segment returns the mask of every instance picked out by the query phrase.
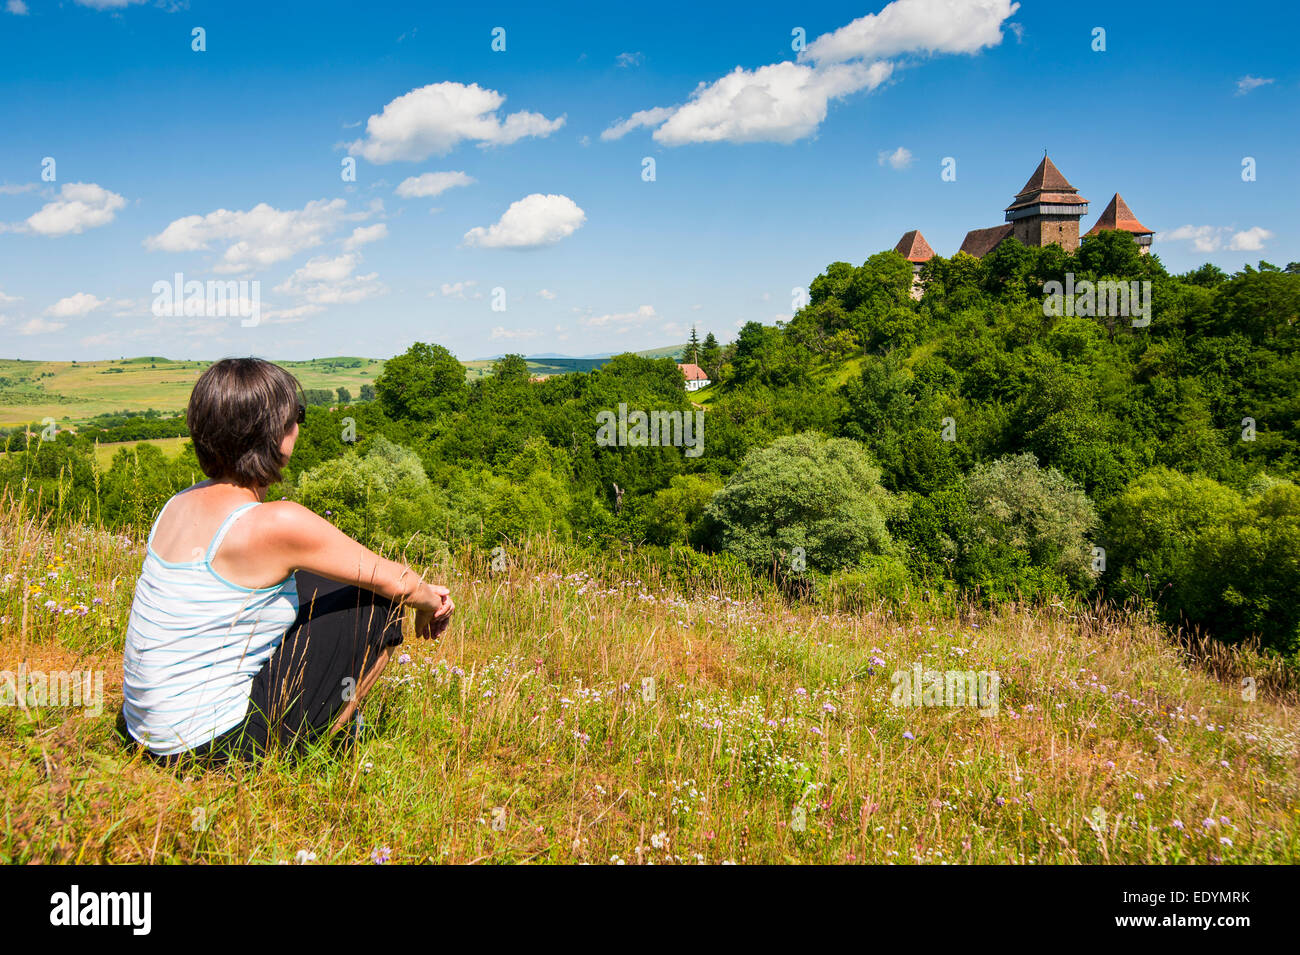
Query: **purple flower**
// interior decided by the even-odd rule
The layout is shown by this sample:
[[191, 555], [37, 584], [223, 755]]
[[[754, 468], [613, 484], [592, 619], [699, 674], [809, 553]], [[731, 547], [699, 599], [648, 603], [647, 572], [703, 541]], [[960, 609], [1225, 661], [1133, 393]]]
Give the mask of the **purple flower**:
[[913, 734], [909, 731], [905, 731], [903, 734], [903, 738], [909, 740], [914, 740], [915, 738]]
[[391, 855], [391, 849], [386, 846], [381, 846], [373, 850], [371, 854], [371, 862], [377, 864], [384, 864], [390, 861]]
[[411, 657], [406, 653], [402, 653], [398, 659], [398, 664], [407, 664], [411, 662]]
[[1184, 829], [1184, 825], [1182, 821], [1178, 819], [1172, 821], [1172, 826], [1180, 831]]

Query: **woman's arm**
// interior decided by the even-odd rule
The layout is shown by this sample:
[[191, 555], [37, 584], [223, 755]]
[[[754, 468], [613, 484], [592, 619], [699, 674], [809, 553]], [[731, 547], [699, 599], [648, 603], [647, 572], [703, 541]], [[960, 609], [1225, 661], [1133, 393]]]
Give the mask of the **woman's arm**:
[[286, 565], [285, 574], [302, 569], [339, 582], [356, 585], [398, 602], [411, 605], [421, 612], [417, 617], [417, 624], [423, 621], [441, 631], [435, 624], [449, 614], [452, 607], [447, 588], [424, 583], [411, 567], [377, 555], [310, 510], [294, 502], [270, 502], [262, 515], [267, 545], [283, 557]]

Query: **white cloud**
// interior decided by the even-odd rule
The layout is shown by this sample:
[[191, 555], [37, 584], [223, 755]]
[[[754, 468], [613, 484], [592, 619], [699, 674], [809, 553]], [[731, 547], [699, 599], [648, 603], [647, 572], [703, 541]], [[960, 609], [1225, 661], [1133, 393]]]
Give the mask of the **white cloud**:
[[1275, 79], [1256, 77], [1248, 74], [1237, 80], [1236, 85], [1237, 87], [1235, 95], [1244, 95], [1259, 87], [1273, 83]]
[[0, 305], [15, 303], [22, 300], [21, 297], [10, 296], [6, 294], [0, 289]]
[[36, 190], [40, 188], [40, 184], [34, 182], [23, 184], [0, 184], [0, 195], [14, 195]]
[[386, 223], [378, 223], [372, 226], [355, 228], [350, 236], [344, 243], [344, 249], [349, 251], [365, 244], [383, 239], [388, 236], [388, 229]]
[[912, 152], [901, 146], [892, 152], [886, 150], [878, 152], [878, 164], [882, 166], [887, 164], [896, 170], [904, 169], [911, 165], [913, 158]]
[[505, 328], [501, 326], [497, 326], [492, 329], [491, 334], [491, 339], [507, 339], [511, 340], [536, 338], [543, 334], [540, 330], [518, 329], [513, 330]]
[[750, 70], [740, 67], [712, 83], [700, 82], [685, 105], [642, 110], [604, 130], [602, 140], [618, 139], [636, 127], [657, 126], [652, 138], [665, 145], [726, 141], [735, 143], [760, 142], [790, 143], [814, 134], [826, 117], [829, 103], [860, 91], [876, 89], [893, 75], [895, 64], [886, 58], [908, 53], [973, 53], [1001, 42], [1003, 24], [1020, 6], [1012, 0], [894, 0], [877, 14], [869, 14], [818, 38], [793, 62], [776, 63]]
[[[555, 300], [557, 297], [557, 292], [544, 288], [537, 291], [538, 296], [546, 300]], [[0, 302], [2, 302], [3, 298], [0, 298]]]
[[395, 190], [395, 194], [403, 198], [435, 197], [451, 188], [467, 186], [476, 182], [474, 178], [460, 171], [425, 173], [419, 176], [409, 177], [401, 182]]
[[637, 66], [644, 62], [644, 54], [640, 52], [624, 52], [617, 55], [616, 60], [617, 65], [624, 68], [633, 66]]
[[273, 324], [289, 324], [303, 321], [306, 317], [324, 311], [323, 306], [315, 304], [306, 304], [284, 309], [262, 309], [262, 321]]
[[1002, 24], [1018, 10], [1019, 3], [1008, 0], [894, 0], [876, 14], [867, 14], [838, 29], [818, 37], [798, 58], [824, 64], [860, 59], [886, 58], [906, 53], [972, 54], [1002, 41]]
[[1262, 227], [1257, 226], [1234, 232], [1233, 227], [1203, 225], [1199, 226], [1185, 225], [1169, 231], [1155, 234], [1155, 242], [1189, 241], [1197, 252], [1207, 253], [1217, 251], [1225, 247], [1233, 251], [1260, 251], [1264, 249], [1264, 242], [1274, 237], [1274, 233]]
[[353, 274], [361, 258], [358, 252], [350, 252], [333, 258], [322, 256], [311, 259], [293, 273], [282, 283], [274, 288], [276, 292], [301, 297], [308, 305], [353, 304], [386, 292], [387, 288], [377, 280], [377, 273], [358, 275]]
[[653, 306], [649, 305], [641, 305], [635, 311], [623, 313], [612, 313], [595, 316], [584, 317], [579, 320], [582, 325], [595, 328], [600, 327], [625, 327], [642, 325], [658, 317]]
[[98, 10], [122, 9], [134, 4], [142, 4], [148, 2], [148, 0], [74, 0], [78, 5], [87, 7]]
[[97, 309], [108, 303], [108, 299], [100, 299], [90, 293], [77, 293], [71, 296], [65, 297], [46, 309], [44, 314], [57, 318], [79, 317]]
[[364, 218], [365, 214], [345, 215], [346, 201], [342, 199], [310, 201], [302, 210], [278, 210], [263, 202], [247, 211], [217, 210], [204, 216], [193, 215], [174, 220], [158, 235], [148, 237], [143, 244], [151, 251], [183, 252], [207, 249], [211, 243], [229, 243], [213, 270], [220, 272], [239, 272], [268, 266], [289, 258], [301, 251], [317, 246], [346, 218]]
[[367, 121], [365, 137], [348, 144], [349, 154], [362, 156], [375, 164], [400, 160], [421, 161], [433, 155], [444, 155], [464, 140], [475, 141], [481, 146], [506, 145], [528, 136], [548, 136], [564, 124], [564, 116], [551, 120], [536, 112], [519, 111], [500, 118], [497, 113], [506, 96], [494, 90], [453, 82], [442, 82], [415, 89], [389, 102], [380, 114], [371, 115]]
[[567, 196], [535, 193], [514, 202], [494, 225], [487, 227], [475, 227], [465, 234], [463, 242], [467, 245], [487, 248], [535, 248], [556, 243], [574, 233], [587, 220], [584, 211]]
[[7, 0], [6, 7], [7, 12], [16, 15], [22, 16], [27, 15], [29, 11], [26, 3], [21, 0]]
[[1234, 234], [1228, 244], [1228, 248], [1235, 251], [1260, 251], [1264, 249], [1264, 242], [1274, 237], [1274, 233], [1261, 227], [1256, 226]]
[[1175, 229], [1159, 233], [1155, 237], [1155, 242], [1190, 241], [1198, 252], [1211, 252], [1217, 250], [1221, 245], [1221, 239], [1219, 233], [1223, 231], [1221, 227], [1184, 225]]
[[18, 328], [19, 334], [26, 335], [31, 335], [42, 334], [59, 331], [66, 327], [66, 322], [50, 322], [40, 318], [35, 318], [30, 320]]
[[121, 196], [93, 183], [68, 183], [63, 186], [57, 199], [48, 203], [26, 220], [26, 228], [39, 234], [54, 237], [70, 234], [78, 234], [88, 229], [105, 225], [113, 221], [116, 212], [126, 205], [126, 200]]
[[[468, 294], [477, 284], [473, 279], [454, 283], [443, 283], [441, 286], [441, 295], [444, 297], [453, 297], [463, 299], [470, 297]], [[475, 293], [472, 297], [476, 298], [481, 297], [481, 293]], [[429, 297], [435, 297], [435, 293], [431, 292]]]
[[827, 115], [829, 101], [866, 89], [873, 90], [890, 77], [894, 65], [883, 61], [870, 64], [850, 63], [821, 68], [786, 62], [769, 65], [750, 71], [740, 67], [712, 84], [698, 86], [687, 104], [677, 109], [653, 134], [653, 139], [666, 145], [724, 141], [736, 143], [757, 142], [790, 143], [813, 134]]
[[643, 110], [634, 113], [625, 120], [619, 120], [601, 133], [601, 139], [607, 141], [620, 139], [630, 131], [645, 126], [657, 126], [661, 124], [676, 112], [677, 107], [656, 107], [651, 109]]

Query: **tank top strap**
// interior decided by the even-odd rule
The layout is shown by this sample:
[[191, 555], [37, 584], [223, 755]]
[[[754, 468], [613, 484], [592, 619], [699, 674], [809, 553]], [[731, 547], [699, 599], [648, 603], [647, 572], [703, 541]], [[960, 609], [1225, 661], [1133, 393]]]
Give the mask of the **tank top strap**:
[[205, 562], [210, 564], [212, 559], [224, 538], [235, 521], [245, 512], [260, 502], [249, 502], [234, 509], [226, 518], [213, 537], [205, 556]]
[[147, 545], [151, 546], [159, 523], [168, 505], [175, 499], [175, 494], [173, 497], [168, 499], [161, 508], [150, 530], [147, 540]]

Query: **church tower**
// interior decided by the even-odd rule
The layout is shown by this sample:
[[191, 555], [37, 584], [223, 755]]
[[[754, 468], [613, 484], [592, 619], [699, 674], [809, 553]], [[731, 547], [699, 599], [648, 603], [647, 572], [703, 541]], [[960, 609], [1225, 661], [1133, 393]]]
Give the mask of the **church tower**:
[[1005, 221], [1012, 224], [1011, 233], [1022, 245], [1043, 247], [1052, 244], [1058, 244], [1067, 251], [1076, 251], [1080, 241], [1080, 219], [1087, 214], [1088, 203], [1065, 178], [1046, 154], [1036, 170], [1005, 212]]

